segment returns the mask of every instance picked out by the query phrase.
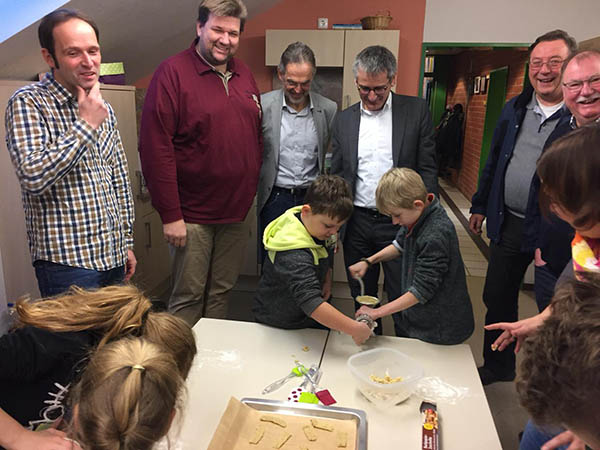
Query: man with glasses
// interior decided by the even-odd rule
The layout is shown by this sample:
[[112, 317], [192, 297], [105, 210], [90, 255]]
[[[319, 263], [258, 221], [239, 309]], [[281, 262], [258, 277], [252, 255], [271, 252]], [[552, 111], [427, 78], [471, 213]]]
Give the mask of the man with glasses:
[[[548, 138], [564, 113], [560, 71], [563, 63], [576, 49], [576, 41], [562, 30], [555, 30], [538, 37], [529, 49], [529, 80], [531, 85], [526, 86], [521, 94], [508, 102], [503, 109], [495, 130], [488, 158], [479, 182], [478, 191], [473, 195], [469, 227], [473, 233], [481, 234], [483, 221], [487, 216], [487, 233], [490, 240], [490, 255], [483, 295], [483, 300], [487, 308], [485, 320], [486, 325], [498, 322], [515, 322], [518, 318], [518, 300], [519, 288], [526, 270], [535, 255], [536, 265], [541, 264], [536, 245], [528, 237], [537, 233], [538, 229], [532, 225], [529, 217], [538, 213], [537, 189], [531, 189], [534, 178], [536, 163]], [[506, 351], [496, 352], [492, 346], [500, 331], [486, 331], [484, 337], [484, 365], [478, 369], [481, 380], [484, 385], [499, 381], [513, 381], [515, 374], [514, 343]]]
[[[593, 50], [586, 50], [575, 53], [563, 63], [562, 88], [565, 105], [571, 113], [563, 116], [559, 123], [546, 141], [544, 148], [549, 147], [552, 142], [576, 128], [600, 121], [600, 52]], [[531, 246], [537, 249], [538, 257], [536, 263], [536, 278], [535, 282], [536, 298], [540, 312], [549, 304], [554, 292], [554, 288], [559, 276], [571, 258], [571, 242], [575, 233], [570, 225], [553, 215], [549, 219], [538, 213], [526, 216], [526, 228], [533, 231], [525, 236]], [[532, 188], [536, 196], [539, 191], [539, 180], [536, 174]]]
[[[380, 178], [391, 167], [408, 167], [420, 173], [428, 191], [437, 194], [437, 172], [432, 122], [427, 104], [420, 98], [391, 93], [397, 71], [397, 64], [394, 55], [387, 48], [380, 46], [371, 46], [364, 49], [357, 55], [353, 67], [356, 85], [361, 100], [337, 115], [332, 132], [332, 173], [343, 177], [351, 184], [354, 197], [354, 212], [346, 226], [343, 238], [344, 260], [347, 267], [391, 244], [398, 230], [389, 217], [378, 213], [375, 203], [375, 191]], [[398, 259], [384, 263], [385, 287], [389, 298], [397, 298], [400, 294], [401, 263]], [[363, 279], [366, 295], [377, 296], [380, 267], [376, 265], [370, 268]], [[356, 299], [360, 292], [358, 282], [347, 273], [352, 297]], [[396, 335], [405, 335], [395, 319]], [[375, 331], [381, 333], [381, 322]]]
[[262, 125], [264, 146], [262, 163], [257, 194], [257, 208], [259, 220], [259, 237], [258, 235], [261, 263], [266, 255], [262, 241], [264, 230], [268, 224], [292, 207], [303, 204], [306, 191], [309, 186], [325, 169], [325, 155], [330, 139], [330, 129], [337, 110], [336, 103], [310, 90], [312, 80], [316, 72], [316, 61], [313, 51], [303, 42], [296, 42], [289, 45], [282, 54], [277, 70], [279, 78], [283, 84], [283, 88], [260, 95], [263, 110]]

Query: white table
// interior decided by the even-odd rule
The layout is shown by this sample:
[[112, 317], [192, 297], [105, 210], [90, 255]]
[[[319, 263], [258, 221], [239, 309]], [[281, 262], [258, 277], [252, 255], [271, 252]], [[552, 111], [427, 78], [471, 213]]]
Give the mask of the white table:
[[396, 349], [414, 358], [423, 366], [427, 377], [437, 376], [450, 385], [469, 388], [468, 395], [454, 404], [438, 403], [441, 423], [441, 450], [500, 450], [501, 446], [470, 349], [467, 345], [445, 346], [432, 345], [417, 340], [392, 337], [371, 338], [363, 348], [358, 348], [348, 336], [332, 331], [327, 341], [327, 331], [311, 329], [299, 330], [282, 330], [254, 323], [208, 319], [201, 319], [194, 328], [198, 352], [188, 379], [188, 396], [177, 447], [186, 450], [206, 449], [231, 396], [238, 398], [251, 397], [285, 400], [290, 391], [300, 383], [294, 380], [265, 397], [261, 393], [265, 386], [289, 372], [297, 359], [307, 366], [318, 363], [322, 359], [323, 376], [319, 384], [329, 390], [337, 401], [337, 406], [361, 409], [367, 413], [370, 450], [420, 450], [421, 423], [418, 411], [420, 400], [414, 397], [386, 411], [379, 410], [361, 395], [346, 365], [348, 357], [362, 350], [377, 347], [388, 347]]
[[[202, 319], [192, 328], [195, 334], [198, 352], [187, 381], [188, 392], [181, 430], [177, 439], [182, 449], [189, 450], [206, 449], [231, 396], [240, 399], [244, 397], [267, 398], [285, 400], [292, 389], [300, 383], [294, 379], [272, 394], [262, 396], [262, 391], [267, 385], [290, 372], [294, 365], [294, 361], [298, 360], [306, 366], [319, 363], [327, 337], [327, 331], [310, 329], [296, 330], [282, 330], [254, 323], [211, 319]], [[309, 351], [304, 351], [303, 347], [308, 347]]]
[[329, 389], [339, 405], [363, 410], [367, 413], [368, 425], [369, 449], [380, 450], [394, 449], [413, 450], [420, 450], [421, 428], [421, 418], [419, 412], [420, 400], [413, 395], [408, 400], [385, 411], [379, 409], [361, 395], [346, 364], [348, 358], [359, 351], [379, 347], [387, 347], [403, 352], [420, 363], [425, 371], [425, 377], [438, 377], [444, 382], [453, 386], [468, 388], [468, 394], [454, 404], [438, 402], [438, 411], [440, 419], [440, 446], [442, 450], [501, 450], [501, 446], [483, 389], [478, 376], [474, 360], [469, 346], [465, 344], [450, 346], [433, 345], [414, 339], [380, 336], [372, 338], [361, 348], [357, 347], [349, 336], [332, 331], [328, 340], [321, 366], [323, 373], [320, 385]]

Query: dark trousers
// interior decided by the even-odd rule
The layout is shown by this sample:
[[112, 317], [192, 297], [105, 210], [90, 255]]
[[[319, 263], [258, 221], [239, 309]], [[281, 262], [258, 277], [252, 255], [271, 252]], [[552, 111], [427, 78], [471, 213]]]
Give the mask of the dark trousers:
[[[369, 257], [392, 243], [399, 229], [398, 225], [393, 225], [390, 218], [381, 214], [374, 210], [359, 207], [355, 207], [352, 215], [347, 224], [343, 241], [344, 255], [344, 260], [346, 267], [356, 263], [363, 257]], [[384, 288], [389, 294], [391, 285], [399, 287], [391, 290], [393, 292], [399, 292], [401, 270], [401, 258], [390, 261], [382, 264], [384, 272]], [[380, 271], [380, 265], [378, 264], [370, 267], [363, 278], [365, 289], [365, 295], [378, 296], [378, 282]], [[360, 293], [360, 284], [346, 271], [352, 297], [355, 299]], [[382, 323], [378, 319], [378, 326], [375, 330], [376, 334], [382, 334]], [[362, 306], [355, 302], [355, 310]]]
[[268, 224], [280, 216], [287, 210], [295, 206], [303, 205], [306, 189], [285, 189], [274, 186], [268, 199], [261, 211], [259, 215], [259, 232], [258, 239], [260, 262], [262, 264], [267, 253], [264, 248], [263, 241], [264, 232]]
[[547, 265], [535, 266], [535, 280], [534, 285], [535, 297], [539, 312], [541, 312], [549, 305], [554, 293], [555, 286], [558, 278]]
[[[485, 325], [500, 322], [513, 322], [518, 320], [518, 296], [521, 283], [528, 266], [533, 259], [533, 253], [526, 253], [521, 251], [521, 245], [524, 220], [517, 217], [507, 212], [503, 224], [500, 243], [496, 244], [492, 242], [490, 246], [490, 256], [483, 294], [483, 301], [487, 308], [485, 319]], [[488, 331], [484, 332], [484, 341], [483, 354], [485, 367], [500, 375], [512, 375], [515, 371], [515, 364], [514, 343], [502, 351], [492, 351], [491, 346], [503, 330]]]
[[49, 297], [58, 295], [64, 293], [73, 285], [86, 289], [90, 289], [119, 284], [123, 281], [125, 273], [125, 266], [120, 266], [107, 271], [100, 271], [64, 265], [41, 260], [36, 260], [34, 266], [40, 292], [42, 297]]

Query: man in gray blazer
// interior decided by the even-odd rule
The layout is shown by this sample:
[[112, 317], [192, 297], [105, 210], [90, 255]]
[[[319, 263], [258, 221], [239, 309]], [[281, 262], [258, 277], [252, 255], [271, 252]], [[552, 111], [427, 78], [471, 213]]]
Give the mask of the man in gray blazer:
[[259, 243], [261, 262], [265, 255], [262, 239], [264, 230], [269, 223], [290, 208], [302, 204], [307, 188], [319, 174], [324, 173], [325, 155], [330, 139], [330, 128], [337, 110], [336, 103], [320, 95], [310, 91], [310, 85], [316, 71], [316, 63], [313, 51], [306, 45], [300, 42], [296, 42], [289, 45], [283, 53], [277, 70], [279, 78], [283, 84], [283, 88], [260, 95], [263, 112], [262, 123], [264, 150], [257, 194], [257, 208], [259, 220]]
[[[375, 191], [379, 180], [386, 171], [393, 167], [409, 167], [420, 174], [428, 191], [437, 195], [437, 170], [432, 121], [426, 102], [420, 98], [395, 94], [391, 91], [397, 71], [396, 59], [388, 49], [382, 46], [372, 46], [364, 49], [357, 55], [353, 67], [356, 84], [361, 100], [337, 115], [332, 131], [332, 162], [331, 173], [342, 176], [351, 184], [354, 197], [354, 212], [346, 226], [343, 238], [344, 258], [346, 267], [384, 248], [392, 242], [398, 230], [392, 223], [390, 218], [379, 213], [375, 205]], [[397, 279], [401, 271], [399, 259], [383, 263], [385, 287], [390, 299], [398, 297], [400, 283]], [[363, 278], [366, 295], [377, 296], [379, 272], [379, 266], [373, 266]], [[348, 273], [348, 278], [353, 298], [360, 294], [358, 283]], [[395, 321], [397, 336], [403, 334]], [[381, 332], [381, 326], [376, 331]]]

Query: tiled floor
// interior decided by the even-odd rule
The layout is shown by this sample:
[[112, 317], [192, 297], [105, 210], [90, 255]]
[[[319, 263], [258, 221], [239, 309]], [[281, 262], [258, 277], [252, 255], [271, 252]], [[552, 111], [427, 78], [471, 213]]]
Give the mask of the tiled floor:
[[[487, 260], [459, 219], [442, 197], [441, 201], [456, 228], [467, 275], [467, 282], [475, 316], [475, 332], [466, 342], [470, 345], [474, 358], [478, 366], [482, 364], [483, 330], [485, 310], [482, 300], [482, 294], [487, 268]], [[501, 442], [504, 450], [518, 450], [518, 433], [522, 431], [527, 420], [527, 415], [519, 404], [513, 383], [503, 382], [484, 387]], [[256, 278], [241, 277], [231, 298], [229, 319], [252, 321], [251, 304], [257, 282]], [[455, 187], [440, 178], [440, 185], [459, 211], [468, 221], [470, 202]], [[353, 304], [348, 294], [349, 290], [345, 283], [335, 283], [333, 289], [333, 304], [339, 309], [349, 315], [353, 315]], [[538, 312], [531, 292], [521, 291], [519, 299], [519, 314], [521, 318], [532, 316]], [[383, 323], [383, 334], [394, 335], [392, 320], [388, 318]], [[489, 246], [484, 227], [483, 239]], [[467, 442], [464, 448], [455, 450], [469, 449]]]

